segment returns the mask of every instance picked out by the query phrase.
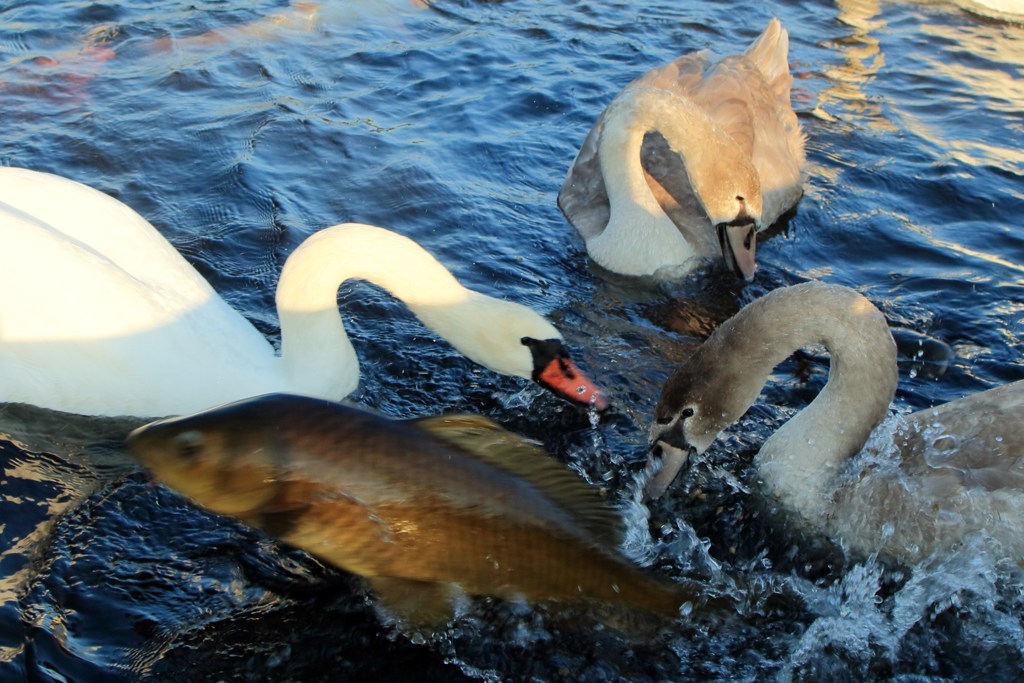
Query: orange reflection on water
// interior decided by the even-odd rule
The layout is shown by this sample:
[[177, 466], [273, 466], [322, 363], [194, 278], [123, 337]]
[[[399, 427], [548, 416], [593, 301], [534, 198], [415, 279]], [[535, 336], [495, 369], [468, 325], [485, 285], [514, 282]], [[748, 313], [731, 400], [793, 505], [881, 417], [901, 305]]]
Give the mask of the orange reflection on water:
[[[969, 19], [952, 24], [924, 24], [920, 30], [940, 44], [956, 46], [954, 50], [944, 50], [939, 57], [928, 60], [930, 68], [955, 84], [954, 88], [964, 93], [964, 106], [998, 112], [1010, 113], [1018, 121], [1010, 128], [1024, 136], [1024, 117], [1019, 116], [1024, 109], [1024, 33], [1019, 28]], [[950, 159], [968, 166], [990, 164], [1010, 173], [1024, 173], [1024, 153], [1019, 144], [1020, 138], [1008, 140], [1006, 145], [996, 146], [979, 139], [964, 139], [973, 129], [962, 126], [928, 126], [908, 114], [908, 128], [941, 149], [945, 149]], [[959, 138], [950, 137], [954, 132], [961, 134]]]
[[844, 59], [842, 65], [826, 67], [825, 72], [832, 84], [820, 94], [816, 114], [827, 119], [833, 118], [826, 110], [838, 108], [845, 114], [868, 127], [884, 131], [893, 131], [897, 129], [883, 117], [881, 106], [868, 98], [863, 88], [874, 80], [879, 71], [885, 66], [885, 56], [878, 39], [870, 32], [885, 28], [886, 22], [880, 18], [881, 10], [879, 0], [836, 0], [839, 11], [838, 20], [853, 30], [849, 36], [825, 44], [841, 53]]

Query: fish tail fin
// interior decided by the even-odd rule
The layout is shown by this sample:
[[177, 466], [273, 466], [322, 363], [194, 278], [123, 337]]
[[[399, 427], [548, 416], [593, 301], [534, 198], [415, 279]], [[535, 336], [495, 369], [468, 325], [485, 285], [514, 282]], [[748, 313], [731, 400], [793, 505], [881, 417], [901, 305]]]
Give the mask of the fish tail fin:
[[705, 583], [690, 579], [675, 582], [671, 587], [677, 607], [677, 616], [690, 617], [699, 617], [710, 614], [718, 620], [776, 609], [788, 612], [799, 611], [806, 608], [806, 600], [796, 588], [785, 583], [766, 582], [755, 578], [729, 577], [730, 587], [714, 589]]
[[673, 618], [700, 617], [710, 614], [718, 617], [738, 613], [738, 603], [735, 597], [717, 592], [706, 583], [692, 579], [686, 579], [669, 582], [646, 576], [631, 585], [620, 585], [621, 596], [628, 604], [652, 614]]

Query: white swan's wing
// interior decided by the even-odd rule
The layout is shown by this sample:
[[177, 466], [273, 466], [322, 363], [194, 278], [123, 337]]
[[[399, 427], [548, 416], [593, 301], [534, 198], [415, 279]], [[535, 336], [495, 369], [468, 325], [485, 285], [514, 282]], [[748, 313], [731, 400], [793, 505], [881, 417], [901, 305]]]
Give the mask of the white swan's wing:
[[[97, 222], [89, 229], [76, 231], [80, 237], [98, 237], [99, 249], [10, 204], [0, 203], [0, 399], [93, 414], [169, 414], [178, 406], [195, 406], [195, 386], [227, 386], [252, 376], [253, 363], [262, 367], [274, 354], [268, 343], [242, 316], [228, 306], [196, 272], [162, 239], [153, 242], [146, 230], [135, 230], [134, 215], [107, 223], [110, 234], [120, 239], [105, 237]], [[56, 195], [50, 199], [70, 216], [76, 207], [63, 202], [68, 196]], [[123, 255], [133, 272], [112, 259]], [[78, 205], [84, 219], [90, 207]]]
[[917, 412], [906, 417], [907, 427], [901, 435], [907, 445], [902, 448], [903, 468], [924, 476], [946, 476], [955, 472], [961, 486], [977, 487], [990, 491], [1013, 488], [1024, 492], [1024, 381], [1020, 381]]
[[[187, 280], [183, 288], [163, 287], [147, 282], [143, 274], [133, 274], [99, 250], [8, 204], [0, 203], [0, 266], [0, 280], [5, 299], [0, 315], [0, 333], [6, 342], [13, 339], [46, 341], [73, 337], [98, 338], [160, 326], [215, 295], [207, 284], [204, 289]], [[160, 271], [159, 257], [152, 259], [153, 270]]]
[[0, 202], [25, 214], [101, 254], [126, 272], [148, 282], [173, 287], [182, 296], [206, 298], [211, 290], [207, 282], [151, 224], [125, 204], [93, 188], [63, 177], [21, 168], [1, 167], [0, 172]]

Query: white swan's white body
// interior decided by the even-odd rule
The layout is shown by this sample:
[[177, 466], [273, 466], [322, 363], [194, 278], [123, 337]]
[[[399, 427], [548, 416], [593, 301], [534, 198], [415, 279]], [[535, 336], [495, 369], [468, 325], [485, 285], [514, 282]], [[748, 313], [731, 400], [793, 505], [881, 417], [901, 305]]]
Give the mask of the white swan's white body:
[[997, 19], [1008, 19], [1015, 20], [1024, 15], [1024, 0], [966, 0], [960, 4], [963, 8], [975, 11], [986, 16], [990, 16]]
[[808, 526], [840, 540], [860, 555], [875, 552], [907, 564], [960, 541], [968, 533], [983, 533], [995, 538], [1007, 552], [1019, 559], [1024, 551], [1024, 400], [1024, 380], [895, 419], [876, 430], [886, 417], [896, 388], [896, 349], [884, 318], [867, 299], [847, 288], [810, 282], [775, 291], [750, 304], [723, 325], [666, 383], [657, 410], [651, 441], [674, 468], [658, 481], [656, 494], [665, 488], [686, 457], [685, 449], [706, 450], [723, 428], [736, 421], [754, 402], [773, 367], [797, 349], [809, 344], [822, 344], [831, 352], [829, 379], [819, 396], [765, 441], [754, 462], [768, 492]]
[[585, 140], [565, 180], [558, 198], [559, 206], [584, 239], [590, 256], [605, 269], [629, 275], [651, 275], [664, 268], [686, 273], [708, 261], [723, 258], [748, 279], [754, 275], [754, 230], [767, 228], [802, 197], [804, 140], [790, 102], [791, 77], [787, 63], [788, 34], [776, 18], [743, 55], [730, 56], [712, 65], [703, 53], [690, 54], [649, 72], [626, 87], [607, 107]]
[[411, 240], [381, 228], [356, 224], [339, 225], [316, 233], [296, 249], [285, 264], [276, 296], [282, 332], [281, 355], [245, 318], [223, 301], [201, 275], [144, 219], [119, 201], [70, 179], [22, 169], [0, 167], [0, 402], [20, 402], [82, 414], [159, 416], [192, 412], [228, 401], [269, 392], [288, 392], [339, 400], [356, 389], [359, 377], [358, 361], [337, 309], [337, 289], [345, 279], [362, 278], [378, 283], [409, 305], [410, 309], [469, 358], [500, 373], [536, 378], [535, 358], [522, 339], [559, 340], [561, 335], [543, 317], [520, 305], [499, 300], [463, 288], [443, 266]]

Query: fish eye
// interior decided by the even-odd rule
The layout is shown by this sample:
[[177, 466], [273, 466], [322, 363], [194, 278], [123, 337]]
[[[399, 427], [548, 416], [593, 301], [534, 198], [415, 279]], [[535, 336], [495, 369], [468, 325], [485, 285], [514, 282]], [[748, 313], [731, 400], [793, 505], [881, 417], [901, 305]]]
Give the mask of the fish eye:
[[682, 410], [680, 414], [681, 418], [685, 419], [695, 416], [695, 409], [691, 407], [687, 407]]
[[174, 443], [176, 450], [176, 455], [183, 460], [192, 460], [201, 455], [204, 449], [204, 442], [203, 435], [198, 431], [190, 430], [181, 433], [174, 438]]

